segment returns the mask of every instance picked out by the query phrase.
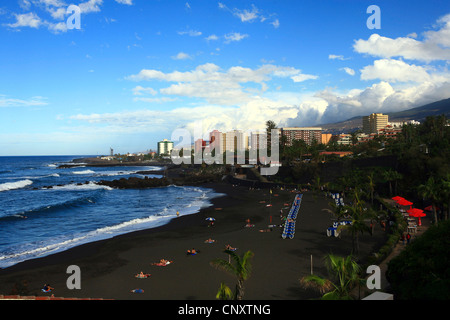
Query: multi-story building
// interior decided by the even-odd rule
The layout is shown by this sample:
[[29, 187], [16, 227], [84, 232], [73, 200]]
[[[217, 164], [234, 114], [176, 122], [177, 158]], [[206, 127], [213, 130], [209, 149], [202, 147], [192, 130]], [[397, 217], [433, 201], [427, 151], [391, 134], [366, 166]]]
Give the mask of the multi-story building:
[[327, 144], [329, 143], [332, 137], [332, 134], [330, 133], [326, 134], [321, 134], [321, 143], [326, 145]]
[[165, 139], [162, 141], [158, 142], [157, 147], [157, 151], [158, 155], [169, 155], [171, 151], [173, 148], [174, 143], [173, 142], [166, 139]]
[[225, 142], [224, 140], [225, 151], [245, 150], [248, 149], [248, 137], [240, 130], [234, 130], [227, 132], [225, 135]]
[[226, 138], [225, 134], [217, 130], [213, 130], [209, 135], [210, 139], [210, 145], [211, 151], [214, 147], [216, 153], [219, 154], [225, 152], [225, 138]]
[[258, 150], [261, 148], [267, 149], [267, 136], [266, 131], [252, 131], [250, 135], [250, 148], [253, 150]]
[[202, 153], [205, 148], [208, 144], [208, 143], [209, 142], [202, 139], [197, 139], [194, 143], [194, 152], [197, 153]]
[[384, 129], [388, 124], [388, 115], [385, 115], [381, 113], [372, 113], [371, 115], [362, 117], [363, 128], [363, 132], [367, 134], [371, 134], [372, 133], [377, 134], [379, 129]]
[[320, 144], [322, 140], [322, 128], [318, 127], [287, 127], [285, 128], [281, 128], [281, 136], [286, 137], [286, 146], [292, 146], [293, 140], [303, 140], [307, 145], [311, 145], [315, 141]]

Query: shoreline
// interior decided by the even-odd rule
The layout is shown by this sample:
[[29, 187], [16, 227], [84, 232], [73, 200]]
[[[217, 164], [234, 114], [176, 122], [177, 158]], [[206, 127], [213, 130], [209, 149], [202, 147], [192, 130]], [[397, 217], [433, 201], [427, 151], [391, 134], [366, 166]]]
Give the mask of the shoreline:
[[[199, 221], [193, 217], [199, 214], [204, 210], [208, 209], [209, 207], [200, 209], [197, 213], [184, 215], [179, 217], [175, 217], [167, 222], [166, 224], [146, 229], [133, 231], [117, 235], [110, 238], [102, 239], [78, 245], [64, 250], [65, 251], [58, 252], [41, 257], [26, 260], [5, 268], [0, 268], [0, 277], [5, 273], [22, 271], [51, 264], [59, 263], [64, 261], [66, 255], [70, 255], [70, 259], [74, 258], [83, 257], [87, 254], [94, 253], [103, 242], [114, 239], [125, 238], [137, 236], [144, 234], [162, 232], [186, 226], [191, 226]], [[206, 185], [192, 185], [194, 186], [208, 188], [213, 190], [220, 195], [209, 200], [210, 204], [210, 207], [214, 207], [217, 200], [219, 204], [223, 203], [217, 199], [222, 198], [227, 197], [227, 194], [219, 192], [214, 188]], [[226, 207], [226, 202], [221, 205]]]
[[[99, 298], [125, 300], [135, 299], [178, 300], [214, 300], [220, 283], [224, 282], [232, 289], [236, 282], [233, 277], [210, 266], [209, 262], [216, 258], [227, 258], [222, 249], [228, 244], [238, 248], [239, 255], [250, 249], [254, 254], [252, 275], [245, 284], [246, 290], [244, 299], [267, 300], [311, 299], [319, 296], [315, 291], [301, 289], [298, 279], [310, 272], [310, 255], [314, 256], [314, 272], [327, 276], [322, 259], [324, 255], [330, 252], [347, 255], [351, 249], [351, 236], [345, 236], [341, 239], [326, 237], [326, 229], [330, 223], [331, 214], [321, 211], [331, 201], [321, 195], [316, 196], [309, 192], [305, 193], [298, 220], [297, 232], [294, 239], [281, 239], [281, 229], [274, 228], [272, 232], [258, 232], [267, 229], [268, 223], [277, 224], [281, 223], [279, 212], [286, 202], [291, 206], [295, 193], [288, 191], [274, 190], [273, 197], [267, 189], [255, 190], [223, 183], [203, 183], [201, 186], [226, 195], [209, 200], [212, 205], [196, 213], [172, 219], [168, 224], [155, 228], [132, 232], [107, 239], [81, 245], [62, 252], [31, 260], [0, 270], [0, 294], [9, 294], [16, 287], [21, 287], [26, 295], [50, 295], [40, 292], [43, 284], [48, 283], [56, 289], [52, 293], [57, 297]], [[68, 290], [65, 282], [69, 276], [66, 272], [67, 267], [74, 264], [81, 268], [81, 290]], [[385, 238], [380, 230], [375, 238], [364, 234], [361, 238], [361, 249], [365, 254], [382, 245]], [[172, 265], [165, 267], [150, 266], [162, 258], [175, 261]], [[137, 279], [133, 276], [140, 271], [153, 274], [149, 279]], [[215, 227], [208, 227], [205, 219], [208, 215], [216, 218]], [[201, 251], [195, 256], [186, 256], [186, 250], [194, 248]], [[130, 290], [143, 287], [144, 294], [132, 294]], [[244, 228], [246, 218], [256, 225], [252, 228]], [[217, 240], [215, 244], [205, 244], [204, 240], [210, 238]], [[267, 207], [270, 198], [273, 207]]]

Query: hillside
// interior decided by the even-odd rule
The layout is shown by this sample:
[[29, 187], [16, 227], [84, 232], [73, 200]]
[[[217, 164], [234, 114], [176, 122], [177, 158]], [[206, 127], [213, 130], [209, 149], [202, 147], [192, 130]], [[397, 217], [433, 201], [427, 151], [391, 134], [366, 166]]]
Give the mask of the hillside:
[[[422, 121], [428, 116], [435, 116], [444, 114], [448, 117], [450, 117], [450, 98], [442, 100], [432, 103], [418, 107], [398, 112], [390, 113], [386, 113], [389, 117], [389, 121], [393, 122], [397, 122], [411, 120]], [[344, 121], [335, 123], [325, 124], [320, 125], [326, 133], [332, 133], [334, 134], [351, 132], [358, 129], [362, 128], [362, 116], [357, 116]]]

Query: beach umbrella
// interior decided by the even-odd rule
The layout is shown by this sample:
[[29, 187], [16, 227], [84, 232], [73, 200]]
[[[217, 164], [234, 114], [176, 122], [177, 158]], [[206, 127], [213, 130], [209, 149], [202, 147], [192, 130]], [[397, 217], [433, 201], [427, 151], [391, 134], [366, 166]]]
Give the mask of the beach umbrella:
[[215, 218], [209, 217], [204, 220], [211, 221], [215, 221]]
[[397, 203], [402, 206], [412, 206], [413, 203], [405, 199], [399, 199], [401, 200], [397, 200]]
[[430, 205], [426, 207], [423, 209], [426, 211], [432, 211], [433, 209], [432, 205]]
[[406, 211], [410, 214], [408, 215], [412, 217], [417, 217], [418, 219], [418, 225], [421, 226], [421, 218], [426, 216], [426, 215], [423, 211], [423, 210], [415, 208], [410, 208], [410, 209]]
[[399, 196], [396, 196], [390, 199], [397, 201], [403, 199], [405, 199]]

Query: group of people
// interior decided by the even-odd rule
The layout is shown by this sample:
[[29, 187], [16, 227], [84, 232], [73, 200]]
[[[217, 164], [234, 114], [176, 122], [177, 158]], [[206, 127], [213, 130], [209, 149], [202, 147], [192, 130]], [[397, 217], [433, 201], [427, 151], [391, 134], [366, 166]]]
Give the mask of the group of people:
[[405, 239], [407, 242], [407, 244], [409, 244], [411, 239], [411, 234], [408, 232], [405, 236], [405, 233], [402, 233], [401, 238], [403, 244], [405, 244]]

